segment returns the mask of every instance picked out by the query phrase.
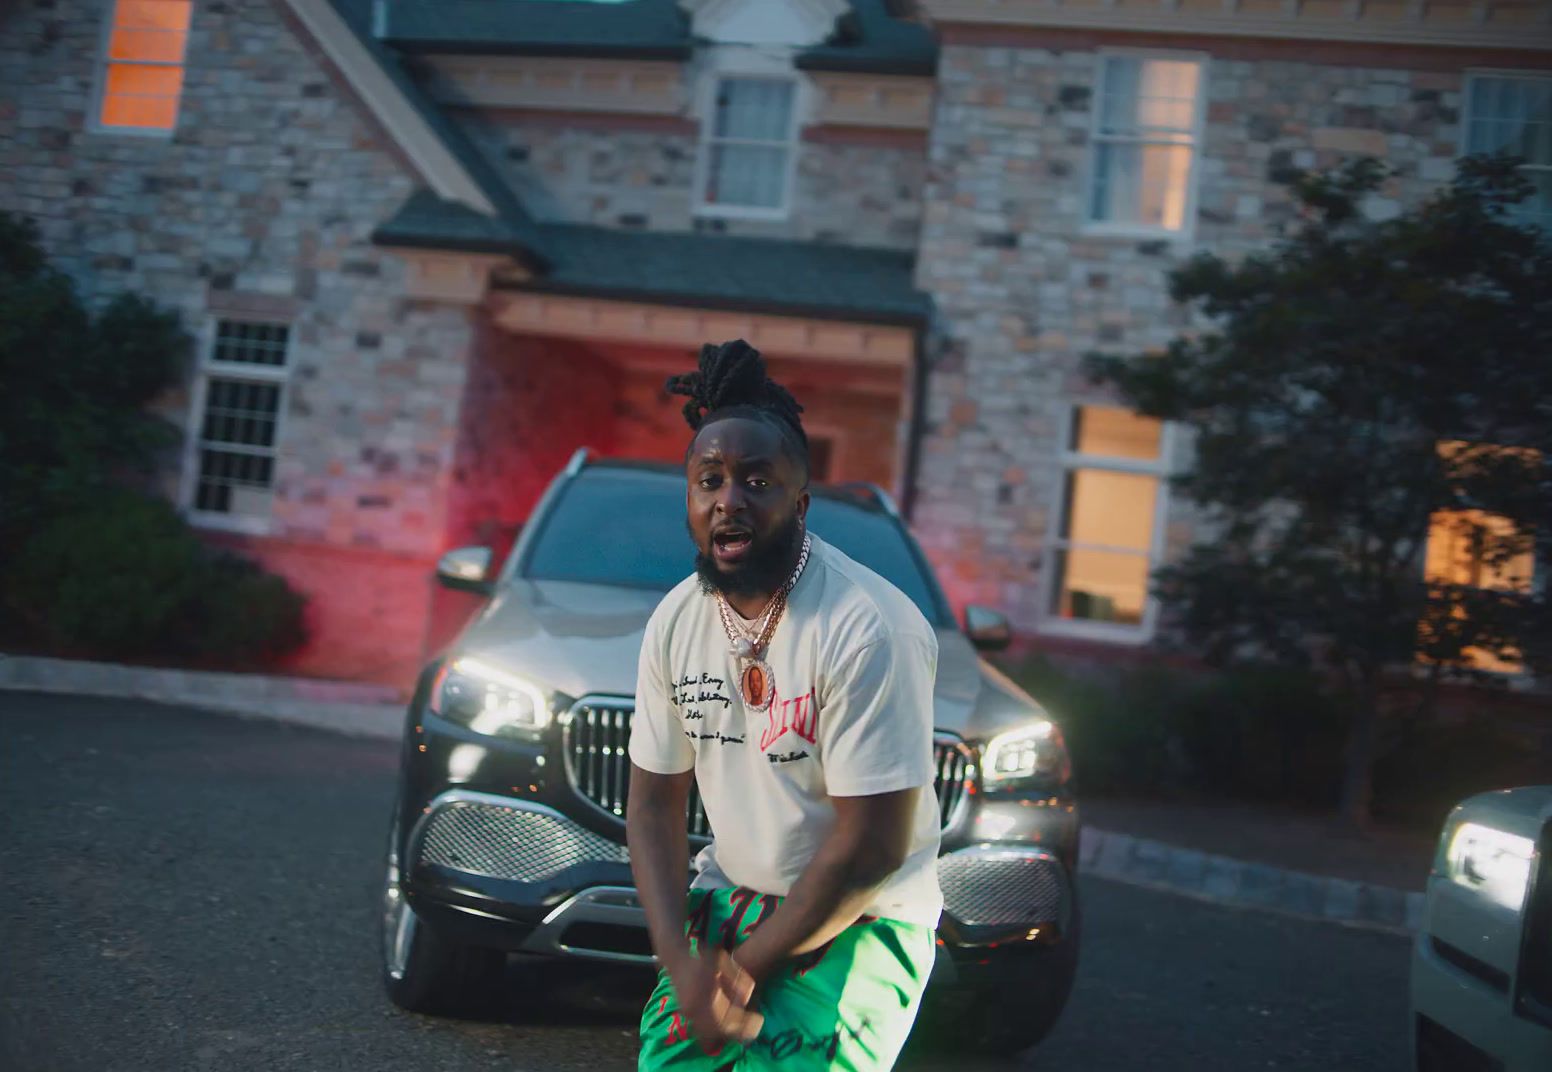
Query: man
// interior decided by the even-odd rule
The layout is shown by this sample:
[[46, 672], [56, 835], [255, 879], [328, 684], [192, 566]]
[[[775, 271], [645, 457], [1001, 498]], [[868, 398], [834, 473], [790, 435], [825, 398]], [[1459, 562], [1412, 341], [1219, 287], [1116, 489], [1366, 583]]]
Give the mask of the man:
[[[639, 668], [627, 826], [633, 872], [662, 972], [642, 1019], [641, 1069], [888, 1069], [908, 1036], [932, 965], [941, 898], [937, 883], [938, 815], [933, 793], [932, 703], [937, 654], [935, 634], [913, 603], [892, 585], [807, 532], [808, 445], [793, 396], [769, 379], [759, 353], [740, 340], [702, 349], [699, 372], [669, 380], [669, 391], [690, 396], [683, 412], [695, 433], [686, 454], [688, 525], [697, 550], [696, 573], [667, 594], [647, 625]], [[699, 856], [687, 906], [686, 805], [693, 776], [715, 839]]]

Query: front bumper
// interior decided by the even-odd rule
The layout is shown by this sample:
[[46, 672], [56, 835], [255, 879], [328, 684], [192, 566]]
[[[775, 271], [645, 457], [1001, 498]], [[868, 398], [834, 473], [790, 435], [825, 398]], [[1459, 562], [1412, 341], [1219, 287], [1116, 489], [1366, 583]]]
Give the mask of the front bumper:
[[[462, 788], [440, 793], [423, 808], [409, 833], [400, 857], [407, 862], [405, 892], [411, 906], [429, 924], [466, 943], [507, 950], [631, 962], [651, 962], [644, 917], [635, 896], [625, 847], [545, 804]], [[938, 869], [946, 906], [938, 934], [939, 948], [953, 959], [983, 964], [995, 949], [1060, 943], [1074, 929], [1076, 906], [1067, 852], [1031, 841], [1026, 843], [962, 843], [939, 856]]]

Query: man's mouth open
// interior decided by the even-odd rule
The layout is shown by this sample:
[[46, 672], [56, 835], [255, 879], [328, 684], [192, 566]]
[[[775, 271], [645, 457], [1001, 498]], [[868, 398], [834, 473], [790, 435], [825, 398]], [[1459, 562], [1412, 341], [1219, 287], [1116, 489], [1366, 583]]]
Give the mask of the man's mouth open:
[[711, 541], [713, 556], [718, 563], [731, 565], [741, 562], [747, 557], [753, 546], [752, 532], [740, 529], [727, 529], [714, 534]]

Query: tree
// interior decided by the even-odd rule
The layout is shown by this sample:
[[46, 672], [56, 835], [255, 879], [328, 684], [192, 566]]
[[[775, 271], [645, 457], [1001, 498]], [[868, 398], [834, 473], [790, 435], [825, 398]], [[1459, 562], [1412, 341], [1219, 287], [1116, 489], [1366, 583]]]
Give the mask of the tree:
[[[1462, 159], [1456, 180], [1411, 212], [1380, 221], [1365, 215], [1364, 204], [1391, 173], [1370, 159], [1324, 174], [1292, 177], [1301, 219], [1277, 246], [1234, 263], [1201, 253], [1170, 275], [1173, 300], [1195, 305], [1204, 325], [1155, 355], [1089, 355], [1086, 369], [1148, 415], [1180, 422], [1194, 432], [1195, 460], [1176, 483], [1201, 510], [1203, 540], [1155, 575], [1155, 590], [1187, 638], [1215, 662], [1255, 656], [1334, 672], [1357, 701], [1344, 761], [1342, 812], [1359, 824], [1368, 818], [1371, 768], [1381, 744], [1381, 691], [1387, 675], [1401, 669], [1422, 679], [1424, 696], [1444, 677], [1485, 677], [1484, 662], [1546, 665], [1547, 601], [1524, 576], [1527, 560], [1547, 564], [1552, 498], [1547, 469], [1552, 423], [1552, 242], [1513, 221], [1511, 209], [1530, 189], [1512, 158]], [[1483, 571], [1471, 579], [1424, 569], [1431, 525], [1437, 539], [1454, 530]]]
[[48, 265], [31, 221], [0, 211], [0, 642], [55, 654], [101, 658], [128, 658], [248, 669], [268, 665], [305, 642], [304, 597], [243, 558], [207, 548], [171, 505], [148, 492], [160, 451], [182, 441], [179, 431], [146, 410], [149, 403], [180, 381], [190, 343], [175, 314], [133, 294], [118, 295], [94, 312], [82, 304], [69, 277]]
[[118, 295], [96, 314], [82, 304], [69, 277], [47, 264], [31, 220], [0, 211], [0, 385], [0, 548], [51, 514], [89, 501], [111, 484], [148, 471], [158, 450], [179, 441], [179, 432], [146, 411], [146, 405], [178, 381], [189, 352], [189, 340], [174, 314], [132, 294]]

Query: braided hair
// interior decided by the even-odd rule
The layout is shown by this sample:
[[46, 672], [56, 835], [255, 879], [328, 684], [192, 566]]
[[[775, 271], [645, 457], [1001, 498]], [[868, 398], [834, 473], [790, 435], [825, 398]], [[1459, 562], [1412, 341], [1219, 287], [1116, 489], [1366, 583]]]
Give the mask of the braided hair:
[[789, 454], [800, 466], [806, 479], [809, 471], [808, 440], [799, 416], [804, 409], [785, 387], [768, 378], [764, 359], [759, 351], [740, 338], [719, 345], [707, 344], [700, 349], [698, 370], [668, 379], [664, 387], [669, 394], [687, 396], [682, 412], [691, 429], [697, 432], [715, 421], [733, 417], [753, 419], [772, 425], [781, 433], [783, 445]]

